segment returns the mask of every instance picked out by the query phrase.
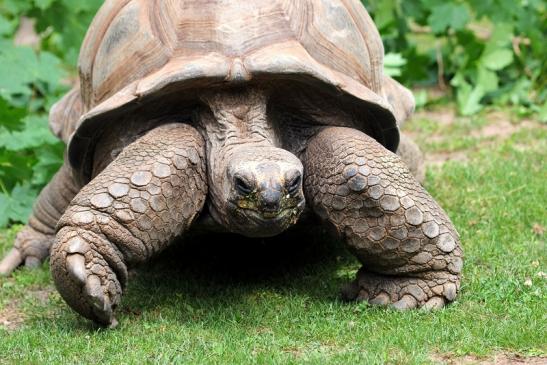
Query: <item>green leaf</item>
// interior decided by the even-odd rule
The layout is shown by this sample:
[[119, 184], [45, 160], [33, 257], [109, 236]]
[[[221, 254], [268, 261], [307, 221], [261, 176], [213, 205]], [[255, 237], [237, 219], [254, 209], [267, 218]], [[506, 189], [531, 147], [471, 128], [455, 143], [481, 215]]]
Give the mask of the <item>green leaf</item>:
[[463, 115], [471, 115], [476, 113], [482, 109], [482, 106], [480, 102], [483, 97], [486, 94], [480, 85], [474, 87], [468, 83], [465, 79], [461, 74], [457, 74], [451, 81], [452, 85], [457, 87], [457, 100], [459, 112]]
[[510, 46], [513, 38], [514, 28], [514, 24], [504, 23], [499, 23], [495, 25], [490, 38], [486, 44], [485, 52], [488, 53], [500, 48], [505, 48]]
[[493, 91], [497, 89], [499, 80], [495, 72], [494, 72], [482, 67], [479, 67], [478, 72], [477, 84], [481, 87], [483, 91], [487, 93]]
[[400, 76], [402, 72], [401, 68], [407, 63], [406, 59], [399, 53], [387, 53], [384, 58], [384, 71], [386, 75], [391, 76]]
[[9, 20], [5, 17], [0, 14], [0, 35], [6, 35], [8, 36], [12, 34], [15, 28], [15, 22]]
[[29, 96], [31, 93], [29, 86], [35, 79], [33, 75], [33, 70], [37, 68], [37, 59], [33, 50], [27, 47], [15, 47], [9, 42], [4, 41], [0, 43], [0, 63], [3, 67], [0, 67], [0, 94], [8, 100], [12, 94], [21, 94]]
[[21, 120], [27, 113], [23, 108], [18, 108], [9, 103], [4, 98], [0, 97], [0, 125], [5, 128], [9, 130], [14, 130], [20, 128]]
[[55, 87], [65, 75], [63, 70], [61, 66], [61, 61], [58, 57], [48, 52], [44, 51], [40, 53], [34, 72], [36, 79], [43, 81]]
[[539, 114], [539, 120], [543, 123], [547, 123], [547, 103], [545, 103], [540, 107]]
[[0, 43], [0, 76], [0, 95], [8, 100], [12, 100], [14, 95], [22, 95], [28, 97], [32, 94], [32, 85], [36, 85], [40, 81], [49, 84], [51, 90], [57, 88], [60, 81], [64, 74], [59, 58], [48, 52], [44, 51], [38, 55], [30, 47], [16, 47], [10, 42], [4, 41]]
[[9, 196], [4, 194], [5, 193], [0, 193], [0, 227], [4, 227], [8, 224], [9, 220], [9, 211], [8, 213], [9, 205]]
[[12, 151], [19, 151], [38, 147], [45, 144], [56, 144], [58, 141], [48, 129], [47, 118], [48, 117], [36, 115], [29, 115], [23, 119], [24, 128], [20, 131], [11, 132], [4, 129], [0, 129], [0, 146]]
[[376, 5], [375, 11], [375, 15], [374, 19], [375, 23], [380, 30], [388, 26], [395, 21], [394, 13], [396, 6], [396, 1], [384, 1], [380, 2]]
[[31, 183], [36, 186], [40, 186], [49, 182], [52, 177], [60, 168], [63, 162], [63, 152], [65, 147], [63, 143], [59, 142], [58, 144], [44, 146], [39, 149], [37, 155], [38, 161], [32, 168], [33, 173]]
[[29, 184], [23, 184], [21, 185], [17, 184], [8, 196], [6, 193], [0, 193], [0, 226], [4, 226], [9, 222], [27, 223], [26, 222], [32, 210], [32, 208], [37, 192], [31, 188]]
[[399, 53], [387, 53], [384, 58], [384, 65], [391, 67], [399, 67], [404, 66], [407, 62], [407, 60]]
[[441, 5], [434, 6], [428, 19], [428, 23], [434, 33], [438, 34], [444, 32], [447, 28], [451, 28], [455, 30], [459, 30], [463, 29], [469, 20], [470, 17], [467, 9], [464, 5], [448, 2]]
[[4, 11], [9, 14], [14, 15], [20, 15], [25, 12], [29, 10], [32, 6], [31, 2], [29, 1], [17, 0], [2, 0], [2, 6], [0, 10]]
[[43, 10], [45, 10], [50, 7], [55, 0], [34, 0], [35, 5], [40, 9]]
[[103, 4], [104, 0], [94, 0], [80, 1], [76, 2], [73, 0], [59, 0], [67, 7], [73, 9], [74, 14], [75, 13], [85, 12], [89, 13], [94, 14], [101, 5]]
[[4, 187], [9, 190], [10, 190], [18, 183], [31, 180], [32, 175], [32, 166], [35, 162], [34, 156], [32, 154], [9, 151], [0, 148], [0, 188]]
[[415, 104], [416, 109], [422, 108], [427, 105], [429, 97], [428, 96], [427, 91], [423, 90], [419, 90], [419, 91], [414, 92]]
[[482, 65], [487, 68], [494, 71], [500, 70], [510, 65], [513, 61], [513, 52], [508, 49], [497, 49], [483, 55], [480, 61]]
[[472, 115], [478, 112], [483, 108], [480, 102], [484, 95], [484, 91], [480, 85], [472, 89], [462, 92], [458, 92], [458, 99], [459, 109], [462, 115], [467, 116]]

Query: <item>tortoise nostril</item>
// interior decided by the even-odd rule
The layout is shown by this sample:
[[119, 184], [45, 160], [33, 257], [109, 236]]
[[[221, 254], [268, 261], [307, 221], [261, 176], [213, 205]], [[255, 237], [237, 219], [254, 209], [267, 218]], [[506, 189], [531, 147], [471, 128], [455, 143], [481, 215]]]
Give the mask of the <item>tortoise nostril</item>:
[[247, 195], [251, 193], [254, 189], [254, 184], [252, 183], [247, 179], [240, 175], [236, 175], [234, 178], [234, 185], [237, 192], [243, 195]]
[[281, 196], [281, 192], [279, 190], [269, 189], [262, 192], [260, 197], [261, 209], [262, 211], [270, 213], [279, 211], [280, 207]]

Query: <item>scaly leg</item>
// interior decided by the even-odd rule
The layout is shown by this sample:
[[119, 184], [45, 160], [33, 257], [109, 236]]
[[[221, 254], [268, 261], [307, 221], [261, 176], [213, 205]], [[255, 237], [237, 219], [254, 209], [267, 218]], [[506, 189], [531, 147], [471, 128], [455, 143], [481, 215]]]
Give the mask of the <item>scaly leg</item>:
[[62, 296], [72, 308], [82, 315], [104, 325], [115, 325], [113, 312], [120, 301], [122, 292], [127, 280], [127, 268], [145, 261], [169, 245], [175, 237], [186, 231], [202, 208], [207, 194], [204, 141], [195, 129], [185, 124], [170, 124], [156, 128], [125, 148], [115, 160], [78, 193], [59, 222], [57, 236], [51, 252], [51, 269], [56, 286]]
[[0, 264], [0, 275], [9, 275], [20, 265], [24, 263], [26, 267], [36, 267], [49, 256], [50, 248], [54, 239], [56, 224], [72, 199], [77, 194], [79, 187], [72, 177], [70, 167], [65, 163], [55, 175], [50, 182], [41, 192], [37, 199], [27, 225], [17, 234], [13, 247]]
[[398, 156], [388, 151], [372, 138], [356, 130], [345, 128], [333, 127], [324, 129], [310, 141], [304, 156], [306, 197], [313, 209], [321, 218], [330, 223], [363, 265], [346, 294], [349, 299], [368, 300], [371, 304], [390, 305], [400, 310], [417, 307], [437, 308], [454, 299], [459, 288], [462, 263], [462, 254], [457, 233], [446, 214], [414, 178]]

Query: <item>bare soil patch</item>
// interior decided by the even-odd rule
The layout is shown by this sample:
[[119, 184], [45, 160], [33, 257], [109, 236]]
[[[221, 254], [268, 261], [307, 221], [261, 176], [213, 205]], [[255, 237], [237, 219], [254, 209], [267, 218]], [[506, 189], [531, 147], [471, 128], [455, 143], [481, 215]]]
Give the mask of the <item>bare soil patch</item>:
[[16, 330], [21, 326], [24, 321], [24, 314], [19, 310], [19, 306], [20, 302], [18, 300], [14, 300], [10, 302], [0, 311], [0, 325], [10, 331]]
[[[25, 313], [21, 310], [22, 306], [22, 300], [17, 299], [13, 299], [2, 309], [0, 311], [0, 325], [10, 331], [18, 330], [25, 321], [26, 317]], [[54, 292], [54, 288], [51, 286], [43, 287], [33, 286], [28, 288], [25, 294], [25, 298], [31, 298], [34, 303], [44, 306], [49, 302], [50, 295]]]
[[[547, 128], [545, 125], [530, 119], [522, 119], [517, 122], [512, 122], [511, 117], [507, 112], [498, 111], [494, 111], [484, 115], [486, 123], [483, 127], [473, 130], [469, 135], [481, 140], [480, 146], [483, 147], [496, 143], [500, 143], [509, 138], [514, 134], [524, 129]], [[441, 127], [438, 132], [428, 137], [428, 140], [438, 142], [450, 138], [449, 134], [446, 130], [452, 125], [458, 122], [458, 117], [454, 108], [446, 108], [431, 110], [423, 110], [416, 113], [413, 119], [425, 119], [437, 122]], [[450, 160], [459, 161], [466, 161], [468, 154], [466, 150], [459, 150], [455, 151], [445, 151], [429, 152], [425, 154], [425, 164], [431, 166], [439, 166]], [[409, 135], [415, 138], [419, 132], [410, 132]], [[412, 120], [407, 123], [412, 125]], [[455, 135], [454, 138], [459, 138]]]
[[49, 287], [34, 287], [29, 289], [28, 291], [31, 296], [36, 299], [38, 303], [42, 305], [46, 305], [47, 304], [49, 300], [50, 294], [54, 292], [56, 290], [51, 286], [47, 286]]
[[456, 111], [453, 109], [455, 108], [447, 107], [436, 109], [424, 109], [417, 112], [413, 115], [411, 120], [407, 123], [412, 123], [412, 119], [426, 119], [434, 121], [438, 123], [443, 126], [448, 126], [454, 123], [457, 116]]
[[440, 166], [449, 161], [455, 161], [464, 162], [468, 160], [467, 152], [463, 151], [454, 151], [450, 152], [447, 151], [443, 152], [434, 152], [436, 153], [430, 152], [426, 153], [424, 158], [426, 166]]
[[516, 123], [511, 122], [510, 116], [503, 112], [498, 111], [487, 114], [486, 118], [488, 122], [486, 126], [473, 132], [472, 135], [476, 137], [486, 138], [490, 138], [494, 137], [500, 139], [504, 139], [508, 138], [515, 133], [526, 128], [541, 128], [545, 127], [541, 123], [528, 119], [523, 119]]
[[535, 356], [527, 357], [517, 354], [499, 353], [501, 354], [496, 354], [490, 357], [483, 357], [483, 358], [470, 355], [459, 357], [455, 357], [452, 355], [445, 354], [432, 356], [433, 362], [437, 364], [456, 365], [512, 365], [516, 364], [537, 365], [543, 365], [547, 364], [547, 357], [543, 356]]

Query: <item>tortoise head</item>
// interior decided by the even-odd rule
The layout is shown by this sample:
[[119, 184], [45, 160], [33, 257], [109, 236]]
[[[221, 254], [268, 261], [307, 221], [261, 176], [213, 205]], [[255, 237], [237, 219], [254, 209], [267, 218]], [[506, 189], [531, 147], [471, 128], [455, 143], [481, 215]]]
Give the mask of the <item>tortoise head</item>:
[[266, 95], [255, 89], [249, 91], [232, 90], [210, 93], [201, 97], [208, 106], [201, 111], [200, 119], [202, 126], [207, 134], [208, 147], [207, 152], [210, 195], [210, 211], [216, 221], [223, 225], [230, 231], [253, 237], [265, 237], [277, 235], [295, 223], [303, 209], [305, 202], [302, 188], [303, 172], [303, 165], [296, 156], [288, 151], [278, 147], [274, 131], [269, 124], [266, 114]]

